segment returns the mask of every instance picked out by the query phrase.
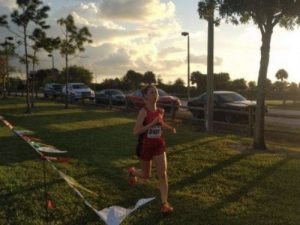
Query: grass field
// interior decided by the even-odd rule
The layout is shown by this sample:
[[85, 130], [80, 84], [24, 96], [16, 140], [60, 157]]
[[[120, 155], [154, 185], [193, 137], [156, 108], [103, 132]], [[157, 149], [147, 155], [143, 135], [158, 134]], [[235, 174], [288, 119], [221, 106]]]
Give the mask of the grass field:
[[[165, 134], [168, 148], [170, 195], [170, 202], [175, 206], [175, 212], [164, 218], [159, 212], [159, 195], [155, 173], [149, 181], [142, 181], [134, 188], [128, 186], [126, 170], [131, 165], [139, 166], [134, 153], [136, 138], [131, 135], [135, 118], [135, 114], [88, 107], [72, 106], [66, 111], [61, 104], [50, 102], [38, 102], [33, 114], [29, 115], [24, 114], [24, 100], [16, 99], [0, 100], [0, 113], [18, 128], [35, 131], [35, 136], [63, 150], [68, 150], [67, 156], [72, 157], [70, 164], [57, 164], [58, 169], [76, 179], [79, 183], [96, 192], [98, 196], [82, 192], [95, 208], [100, 209], [114, 205], [119, 205], [127, 208], [132, 207], [138, 199], [156, 196], [156, 200], [139, 209], [124, 221], [124, 225], [132, 224], [137, 225], [143, 224], [154, 225], [160, 224], [177, 225], [205, 225], [277, 225], [281, 224], [298, 225], [300, 220], [300, 151], [299, 130], [283, 130], [277, 127], [270, 126], [266, 128], [266, 135], [269, 151], [265, 152], [250, 150], [251, 138], [235, 135], [209, 135], [200, 131], [196, 123], [188, 121], [170, 121], [177, 129], [177, 135]], [[43, 224], [45, 219], [42, 164], [37, 155], [25, 142], [12, 134], [10, 130], [1, 124], [0, 129], [0, 225], [32, 225]], [[47, 183], [54, 208], [50, 210], [50, 224], [67, 225], [104, 224], [76, 195], [48, 164], [47, 169]]]

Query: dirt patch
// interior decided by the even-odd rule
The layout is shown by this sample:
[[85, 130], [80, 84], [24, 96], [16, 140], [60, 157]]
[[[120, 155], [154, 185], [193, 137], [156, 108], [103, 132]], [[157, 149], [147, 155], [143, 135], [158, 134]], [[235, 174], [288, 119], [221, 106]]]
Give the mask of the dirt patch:
[[253, 150], [249, 144], [237, 143], [229, 143], [228, 146], [233, 149], [241, 153], [246, 153], [252, 150], [253, 152]]

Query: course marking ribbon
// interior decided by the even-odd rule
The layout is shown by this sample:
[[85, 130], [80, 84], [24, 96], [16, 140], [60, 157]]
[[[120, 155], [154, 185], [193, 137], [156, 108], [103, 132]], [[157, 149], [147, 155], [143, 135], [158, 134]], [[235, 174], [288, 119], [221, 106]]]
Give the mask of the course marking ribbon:
[[[147, 203], [155, 199], [155, 197], [143, 199], [138, 200], [134, 208], [125, 208], [118, 206], [112, 206], [98, 211], [89, 203], [77, 188], [81, 189], [89, 193], [97, 196], [96, 193], [86, 188], [80, 184], [73, 178], [65, 174], [59, 170], [55, 166], [50, 160], [57, 157], [52, 157], [46, 156], [40, 152], [55, 153], [64, 153], [68, 152], [59, 150], [52, 146], [43, 144], [43, 143], [32, 141], [34, 140], [41, 141], [40, 139], [26, 136], [28, 133], [17, 130], [15, 130], [13, 126], [6, 120], [0, 115], [0, 120], [8, 127], [12, 130], [12, 132], [18, 136], [30, 145], [41, 157], [41, 159], [46, 160], [50, 163], [51, 167], [56, 171], [57, 171], [61, 178], [65, 180], [69, 187], [83, 200], [85, 205], [95, 212], [107, 225], [118, 225], [122, 223], [122, 221], [138, 208]], [[48, 199], [47, 204], [48, 209], [53, 207], [52, 202]]]

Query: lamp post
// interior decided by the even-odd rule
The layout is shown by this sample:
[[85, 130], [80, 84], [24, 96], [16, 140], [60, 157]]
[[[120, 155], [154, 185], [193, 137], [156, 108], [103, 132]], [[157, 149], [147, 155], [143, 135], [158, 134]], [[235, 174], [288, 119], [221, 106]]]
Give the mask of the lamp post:
[[187, 32], [182, 32], [181, 35], [183, 36], [187, 36], [187, 95], [189, 101], [190, 98], [190, 44], [189, 33]]
[[53, 54], [47, 54], [49, 55], [47, 56], [52, 58], [52, 70], [54, 70], [54, 58]]

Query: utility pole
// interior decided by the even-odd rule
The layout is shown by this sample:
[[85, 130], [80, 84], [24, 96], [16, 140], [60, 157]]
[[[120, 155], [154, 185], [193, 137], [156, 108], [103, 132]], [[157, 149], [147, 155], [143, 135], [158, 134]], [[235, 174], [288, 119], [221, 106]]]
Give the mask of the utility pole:
[[214, 98], [213, 94], [214, 88], [214, 5], [215, 4], [211, 3], [211, 7], [210, 14], [208, 18], [208, 44], [207, 65], [207, 102], [205, 110], [206, 120], [205, 118], [205, 123], [206, 131], [209, 132], [213, 132], [213, 123], [214, 103]]

